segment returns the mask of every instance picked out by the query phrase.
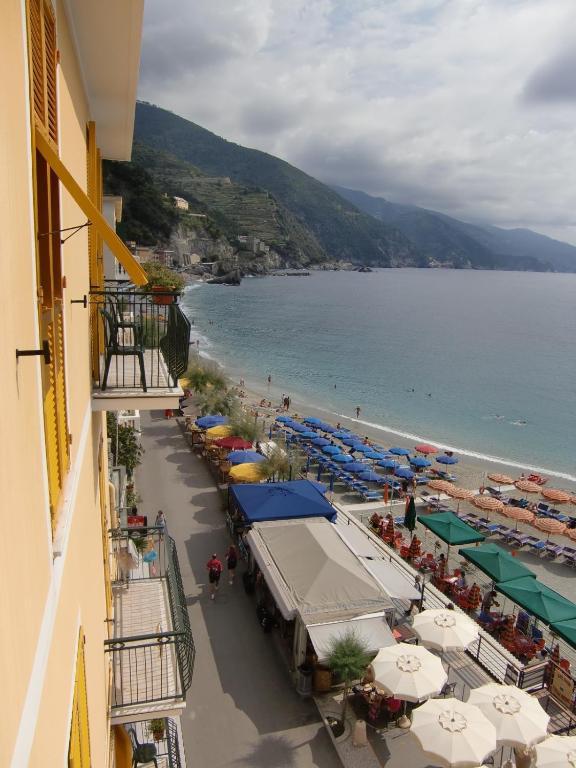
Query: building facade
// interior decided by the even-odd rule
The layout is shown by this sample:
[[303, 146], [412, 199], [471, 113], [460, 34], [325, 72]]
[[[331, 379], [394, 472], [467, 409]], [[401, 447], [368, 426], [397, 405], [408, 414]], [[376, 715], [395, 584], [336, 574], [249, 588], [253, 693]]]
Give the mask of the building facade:
[[[4, 572], [0, 593], [4, 630], [0, 636], [0, 670], [3, 692], [0, 720], [0, 766], [122, 766], [131, 764], [130, 722], [146, 742], [145, 718], [176, 715], [184, 703], [183, 665], [190, 664], [174, 641], [175, 667], [179, 688], [154, 694], [155, 706], [130, 696], [118, 671], [118, 604], [130, 590], [118, 591], [118, 549], [111, 541], [110, 529], [117, 528], [119, 512], [110, 489], [106, 410], [163, 408], [178, 401], [177, 374], [185, 363], [173, 339], [186, 330], [177, 307], [156, 310], [145, 296], [128, 311], [106, 292], [103, 243], [135, 286], [145, 285], [145, 274], [102, 215], [101, 159], [130, 160], [140, 53], [143, 1], [8, 0], [3, 5], [0, 33], [0, 75], [4, 104], [0, 114], [0, 273], [4, 296], [0, 338], [3, 408], [0, 446], [1, 508], [5, 525]], [[150, 379], [152, 342], [144, 350], [137, 340], [136, 310], [163, 330], [156, 346], [164, 368], [163, 381]], [[181, 638], [190, 628], [174, 630], [178, 585], [177, 561], [170, 555], [159, 576], [172, 581], [166, 626]], [[141, 377], [128, 380], [125, 370], [142, 360]], [[120, 316], [113, 307], [121, 308], [124, 340], [119, 342]]]

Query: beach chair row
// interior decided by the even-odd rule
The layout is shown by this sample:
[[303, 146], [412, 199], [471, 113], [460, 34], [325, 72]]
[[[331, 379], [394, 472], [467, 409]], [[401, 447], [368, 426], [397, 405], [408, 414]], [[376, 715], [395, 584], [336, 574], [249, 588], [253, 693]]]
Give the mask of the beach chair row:
[[554, 559], [563, 557], [568, 565], [576, 566], [576, 548], [559, 544], [555, 542], [542, 540], [537, 537], [489, 520], [470, 513], [464, 513], [458, 515], [462, 520], [488, 536], [498, 536], [510, 545], [520, 548], [526, 547], [540, 556], [547, 556]]

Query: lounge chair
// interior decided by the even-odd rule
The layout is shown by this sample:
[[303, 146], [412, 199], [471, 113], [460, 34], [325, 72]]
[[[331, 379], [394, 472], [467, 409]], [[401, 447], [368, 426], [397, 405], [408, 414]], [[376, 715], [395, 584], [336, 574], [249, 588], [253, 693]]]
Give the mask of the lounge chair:
[[536, 512], [539, 513], [547, 513], [551, 508], [549, 505], [543, 502], [539, 502], [536, 506]]
[[533, 536], [526, 536], [525, 539], [524, 544], [530, 547], [536, 551], [540, 554], [546, 547], [546, 542], [537, 538]]
[[543, 551], [543, 554], [550, 556], [553, 558], [555, 558], [563, 554], [564, 554], [564, 545], [559, 545], [551, 541], [545, 542], [545, 547]]

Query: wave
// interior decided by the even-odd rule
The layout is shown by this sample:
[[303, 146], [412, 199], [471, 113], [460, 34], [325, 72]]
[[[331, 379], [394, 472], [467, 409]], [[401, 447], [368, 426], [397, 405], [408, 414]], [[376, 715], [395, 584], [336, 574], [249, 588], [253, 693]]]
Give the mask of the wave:
[[500, 464], [524, 470], [530, 470], [535, 472], [542, 473], [572, 482], [576, 482], [576, 476], [539, 466], [534, 466], [521, 462], [502, 457], [492, 456], [475, 451], [435, 441], [434, 439], [399, 430], [389, 426], [350, 417], [349, 415], [340, 413], [333, 411], [327, 411], [331, 414], [338, 417], [376, 430], [393, 434], [408, 440], [412, 440], [418, 442], [429, 442], [438, 447], [444, 450], [452, 451], [459, 454], [484, 461]]

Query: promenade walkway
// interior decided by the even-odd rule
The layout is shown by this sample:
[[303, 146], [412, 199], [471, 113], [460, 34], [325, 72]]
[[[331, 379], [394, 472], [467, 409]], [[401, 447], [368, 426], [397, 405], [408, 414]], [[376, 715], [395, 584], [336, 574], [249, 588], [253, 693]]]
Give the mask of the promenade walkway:
[[137, 469], [137, 489], [143, 500], [138, 509], [153, 523], [157, 510], [164, 509], [170, 534], [176, 542], [197, 653], [192, 685], [181, 721], [188, 766], [209, 766], [213, 768], [270, 768], [326, 768], [338, 765], [338, 759], [312, 700], [301, 700], [293, 689], [270, 636], [263, 633], [256, 619], [254, 601], [244, 593], [240, 578], [231, 588], [224, 577], [215, 602], [208, 598], [205, 564], [212, 552], [217, 552], [221, 558], [230, 542], [222, 511], [222, 500], [204, 463], [192, 454], [175, 420], [165, 420], [159, 411], [141, 416], [142, 442], [145, 452], [142, 465]]

